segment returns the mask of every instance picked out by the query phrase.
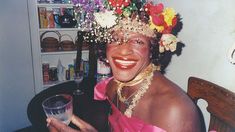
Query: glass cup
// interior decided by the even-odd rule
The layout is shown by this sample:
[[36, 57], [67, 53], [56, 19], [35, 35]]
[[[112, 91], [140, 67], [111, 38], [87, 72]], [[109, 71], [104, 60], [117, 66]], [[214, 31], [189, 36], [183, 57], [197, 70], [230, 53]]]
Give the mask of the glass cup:
[[42, 104], [43, 109], [47, 117], [53, 117], [59, 120], [68, 125], [70, 123], [73, 112], [73, 97], [71, 95], [65, 94], [57, 94], [59, 95], [55, 95], [48, 98], [43, 101]]
[[79, 74], [78, 72], [76, 76], [75, 74], [74, 80], [78, 86], [80, 82], [81, 83], [83, 79], [83, 72], [79, 72]]

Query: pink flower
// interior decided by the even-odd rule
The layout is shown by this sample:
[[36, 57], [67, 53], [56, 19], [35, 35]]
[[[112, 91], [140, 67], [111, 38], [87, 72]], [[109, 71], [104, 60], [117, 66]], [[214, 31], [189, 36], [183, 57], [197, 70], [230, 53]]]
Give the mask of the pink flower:
[[152, 16], [152, 20], [154, 24], [159, 26], [164, 24], [164, 16], [163, 15], [160, 15], [156, 16]]

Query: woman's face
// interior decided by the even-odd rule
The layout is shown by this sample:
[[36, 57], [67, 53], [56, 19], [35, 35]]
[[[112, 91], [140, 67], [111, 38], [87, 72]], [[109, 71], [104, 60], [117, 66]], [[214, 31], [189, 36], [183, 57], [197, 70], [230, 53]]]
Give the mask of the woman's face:
[[110, 64], [114, 78], [118, 80], [123, 82], [130, 81], [144, 69], [149, 65], [150, 61], [150, 39], [147, 37], [141, 34], [137, 33], [128, 33], [120, 31], [117, 31], [112, 34], [113, 41], [109, 44], [107, 46], [107, 50], [106, 52], [107, 58]]

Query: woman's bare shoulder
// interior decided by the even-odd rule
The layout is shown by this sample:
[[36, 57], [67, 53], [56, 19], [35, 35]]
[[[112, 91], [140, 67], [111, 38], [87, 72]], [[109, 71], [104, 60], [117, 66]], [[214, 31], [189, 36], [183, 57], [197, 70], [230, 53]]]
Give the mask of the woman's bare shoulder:
[[152, 97], [151, 102], [152, 109], [151, 112], [153, 117], [153, 122], [154, 122], [159, 126], [164, 128], [165, 130], [170, 131], [178, 132], [179, 131], [192, 131], [192, 132], [196, 131], [199, 127], [199, 116], [197, 108], [195, 105], [185, 92], [177, 85], [168, 79], [164, 76], [159, 74], [157, 74], [154, 79], [153, 82], [154, 89], [151, 96]]

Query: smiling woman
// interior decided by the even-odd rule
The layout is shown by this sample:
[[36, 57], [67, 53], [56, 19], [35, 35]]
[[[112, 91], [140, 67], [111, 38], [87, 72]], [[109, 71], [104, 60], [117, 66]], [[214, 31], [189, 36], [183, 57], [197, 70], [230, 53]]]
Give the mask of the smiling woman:
[[149, 38], [148, 38], [141, 34], [132, 32], [127, 32], [120, 30], [121, 31], [116, 31], [113, 36], [113, 41], [109, 44], [107, 46], [107, 58], [112, 69], [113, 74], [116, 78], [117, 79], [125, 82], [131, 80], [150, 63], [150, 57], [149, 59], [150, 53], [150, 43]]
[[[94, 29], [91, 32], [94, 36], [92, 41], [98, 42], [102, 48], [102, 58], [109, 63], [114, 76], [98, 83], [95, 88], [94, 94], [96, 100], [108, 100], [111, 107], [108, 120], [110, 127], [110, 131], [119, 132], [138, 132], [136, 131], [146, 132], [201, 132], [199, 112], [195, 105], [183, 90], [163, 75], [166, 67], [169, 63], [173, 54], [179, 55], [182, 47], [182, 45], [176, 37], [177, 31], [181, 25], [180, 18], [172, 8], [164, 8], [163, 4], [159, 4], [145, 3], [141, 1], [131, 0], [122, 0], [118, 1], [110, 0], [105, 0], [107, 10], [98, 12], [102, 14], [112, 11], [113, 16], [117, 16], [115, 23], [109, 28], [100, 26], [106, 24], [95, 21]], [[97, 130], [77, 117], [71, 121], [79, 126], [82, 131], [95, 131]], [[52, 119], [48, 119], [50, 129], [54, 129], [68, 131], [72, 128], [62, 128], [61, 122]]]

